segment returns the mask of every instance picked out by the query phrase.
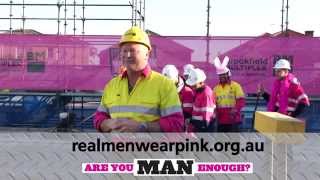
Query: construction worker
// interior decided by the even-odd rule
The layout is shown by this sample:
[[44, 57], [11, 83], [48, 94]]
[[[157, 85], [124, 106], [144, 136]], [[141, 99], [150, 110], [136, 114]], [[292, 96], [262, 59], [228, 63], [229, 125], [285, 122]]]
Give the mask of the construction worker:
[[216, 68], [216, 73], [219, 77], [219, 82], [213, 89], [214, 95], [216, 98], [216, 106], [217, 104], [216, 111], [217, 119], [218, 123], [217, 124], [217, 128], [218, 132], [239, 132], [239, 126], [241, 123], [241, 110], [245, 105], [245, 100], [244, 93], [240, 84], [236, 82], [231, 80], [231, 74], [230, 70], [227, 66], [229, 59], [228, 57], [225, 57], [223, 63], [221, 63], [218, 57], [214, 60], [214, 64]]
[[151, 46], [148, 35], [144, 31], [137, 27], [132, 27], [122, 36], [119, 44], [120, 50], [120, 56], [122, 63], [127, 69], [122, 74], [114, 78], [108, 82], [104, 90], [100, 105], [97, 110], [94, 121], [94, 127], [102, 132], [183, 132], [183, 116], [180, 101], [174, 83], [164, 76], [152, 70], [148, 64], [148, 60], [151, 50]]
[[197, 68], [195, 69], [191, 69], [189, 76], [186, 82], [187, 84], [193, 88], [194, 92], [194, 98], [192, 116], [189, 127], [188, 128], [188, 132], [213, 132], [214, 130], [214, 124], [215, 112], [214, 114], [215, 106], [215, 102], [211, 88], [205, 84], [206, 76], [203, 70]]
[[258, 88], [258, 93], [262, 93], [261, 94], [268, 102], [267, 110], [273, 112], [277, 112], [294, 117], [298, 116], [303, 112], [306, 107], [310, 105], [309, 98], [305, 93], [301, 85], [296, 77], [288, 71], [291, 69], [289, 61], [285, 59], [281, 59], [276, 62], [274, 67], [276, 76], [277, 78], [274, 82], [271, 95], [264, 91], [263, 86], [259, 85]]
[[162, 74], [172, 80], [175, 84], [176, 85], [180, 100], [180, 101], [182, 105], [183, 113], [185, 120], [184, 129], [186, 130], [191, 119], [192, 115], [192, 111], [194, 96], [193, 90], [190, 87], [186, 86], [183, 80], [179, 75], [178, 69], [173, 65], [169, 64], [163, 67]]

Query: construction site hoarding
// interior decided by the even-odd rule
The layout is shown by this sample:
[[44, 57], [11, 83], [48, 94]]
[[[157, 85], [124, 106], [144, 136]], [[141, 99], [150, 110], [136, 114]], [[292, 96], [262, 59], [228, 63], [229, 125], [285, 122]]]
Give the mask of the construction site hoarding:
[[[315, 37], [271, 37], [267, 36], [257, 37], [209, 37], [166, 37], [153, 35], [151, 39], [153, 50], [149, 59], [149, 63], [154, 70], [159, 71], [167, 64], [175, 64], [182, 73], [183, 65], [191, 63], [205, 71], [207, 75], [207, 84], [214, 86], [218, 81], [214, 66], [209, 61], [218, 56], [222, 58], [229, 55], [230, 61], [228, 66], [232, 73], [232, 79], [237, 81], [243, 86], [245, 93], [255, 93], [259, 82], [269, 91], [275, 78], [273, 68], [276, 61], [281, 58], [287, 58], [292, 64], [292, 71], [305, 89], [308, 95], [320, 95], [320, 39]], [[109, 80], [117, 74], [121, 63], [119, 56], [119, 50], [118, 43], [120, 36], [80, 36], [34, 35], [16, 35], [2, 34], [0, 38], [0, 89], [27, 90], [48, 90], [52, 91], [67, 90], [85, 90], [100, 91]], [[206, 46], [210, 51], [206, 53]]]

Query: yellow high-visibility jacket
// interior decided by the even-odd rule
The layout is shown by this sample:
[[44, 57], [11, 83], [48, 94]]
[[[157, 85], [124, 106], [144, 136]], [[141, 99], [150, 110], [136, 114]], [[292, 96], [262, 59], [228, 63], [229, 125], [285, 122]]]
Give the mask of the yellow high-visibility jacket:
[[[243, 107], [244, 107], [245, 103], [245, 97], [244, 93], [240, 84], [234, 81], [230, 81], [230, 82], [223, 85], [221, 84], [216, 85], [213, 89], [214, 96], [216, 97], [216, 110], [218, 122], [220, 124], [232, 124], [236, 123], [241, 122], [241, 116], [240, 112]], [[234, 116], [230, 116], [230, 112], [232, 108], [236, 108], [238, 113]]]
[[[130, 93], [129, 94], [128, 79], [125, 75], [120, 75], [112, 79], [106, 86], [101, 100], [101, 104], [97, 111], [100, 112], [104, 112], [106, 116], [110, 117], [111, 119], [126, 118], [139, 122], [149, 122], [160, 121], [160, 126], [163, 131], [176, 132], [182, 131], [183, 123], [184, 121], [179, 97], [175, 86], [173, 82], [159, 73], [150, 70], [149, 73], [145, 73], [140, 76]], [[99, 128], [99, 119], [95, 118], [95, 125], [98, 130]]]

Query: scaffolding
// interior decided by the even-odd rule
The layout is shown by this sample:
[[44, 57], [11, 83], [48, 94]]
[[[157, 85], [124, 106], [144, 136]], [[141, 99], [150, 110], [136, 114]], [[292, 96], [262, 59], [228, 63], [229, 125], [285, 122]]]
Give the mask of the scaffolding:
[[[138, 26], [145, 29], [145, 0], [131, 0], [126, 4], [108, 4], [88, 3], [84, 0], [74, 0], [70, 3], [71, 0], [63, 0], [65, 1], [58, 0], [57, 3], [28, 3], [28, 0], [23, 0], [22, 3], [16, 3], [12, 0], [10, 0], [9, 3], [0, 3], [0, 7], [4, 7], [9, 9], [9, 17], [0, 17], [0, 21], [9, 21], [9, 28], [0, 31], [8, 31], [11, 35], [13, 31], [13, 21], [22, 21], [22, 33], [24, 33], [26, 28], [25, 25], [27, 21], [57, 21], [57, 34], [60, 35], [61, 33], [61, 22], [63, 22], [64, 34], [68, 34], [67, 33], [68, 20], [73, 22], [73, 34], [76, 35], [77, 26], [77, 22], [80, 21], [82, 30], [80, 34], [85, 35], [85, 25], [87, 21], [127, 21], [133, 26]], [[94, 17], [86, 18], [86, 7], [129, 7], [131, 10], [131, 18], [122, 18]], [[41, 8], [46, 7], [56, 7], [57, 13], [55, 17], [37, 17], [26, 17], [25, 9], [29, 7], [37, 7]], [[21, 16], [19, 17], [13, 14], [13, 7], [21, 7]], [[76, 13], [76, 7], [81, 7], [82, 10], [80, 18]], [[69, 17], [67, 12], [72, 9], [72, 17]], [[63, 15], [61, 11], [65, 12]]]
[[[286, 0], [286, 6], [285, 4], [285, 0], [282, 0], [281, 16], [281, 32], [284, 32], [284, 17], [284, 13], [286, 13], [286, 17], [285, 18], [286, 18], [285, 25], [285, 32], [288, 33], [289, 25], [289, 0]], [[287, 33], [286, 35], [288, 35]]]
[[206, 38], [206, 61], [209, 62], [210, 56], [210, 23], [211, 25], [210, 18], [210, 8], [211, 8], [210, 4], [210, 0], [207, 0], [207, 20], [206, 25], [207, 29]]

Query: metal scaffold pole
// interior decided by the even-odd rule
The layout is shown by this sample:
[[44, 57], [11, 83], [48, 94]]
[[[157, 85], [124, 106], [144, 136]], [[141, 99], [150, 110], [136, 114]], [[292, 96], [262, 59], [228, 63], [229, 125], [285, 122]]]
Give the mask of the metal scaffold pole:
[[24, 6], [25, 1], [23, 0], [22, 13], [22, 32], [24, 35], [25, 29], [25, 19], [26, 21], [25, 16], [25, 4]]
[[10, 24], [10, 28], [9, 29], [11, 35], [12, 33], [12, 15], [13, 17], [12, 11], [13, 1], [11, 0], [10, 3], [10, 11], [9, 18]]
[[58, 28], [57, 35], [60, 35], [60, 12], [62, 4], [61, 6], [60, 1], [58, 1], [57, 4], [58, 11], [57, 20], [57, 24]]
[[67, 5], [67, 0], [65, 0], [64, 5], [64, 34], [67, 34], [67, 8], [66, 3]]
[[145, 11], [146, 3], [145, 5], [145, 0], [143, 0], [143, 15], [141, 19], [141, 20], [143, 24], [143, 28], [145, 31], [145, 15], [146, 17]]
[[137, 22], [138, 8], [138, 0], [135, 0], [135, 14], [134, 12], [135, 16], [135, 24], [137, 27]]
[[85, 27], [85, 19], [86, 21], [85, 16], [85, 0], [83, 0], [82, 5], [82, 19], [81, 17], [82, 21], [82, 35], [86, 34], [85, 33], [84, 29]]
[[135, 17], [134, 19], [135, 9], [135, 0], [131, 0], [133, 1], [129, 2], [132, 9], [131, 25], [132, 26], [136, 25], [135, 24], [135, 20], [134, 22]]
[[207, 21], [206, 25], [207, 29], [206, 38], [206, 61], [209, 62], [210, 54], [210, 8], [211, 8], [210, 4], [210, 0], [208, 0], [207, 3]]
[[73, 26], [74, 24], [73, 29], [73, 35], [77, 34], [76, 33], [76, 1], [74, 0], [73, 4], [74, 2], [73, 11]]
[[[142, 2], [143, 1], [139, 0], [139, 9], [138, 13], [139, 15], [139, 19], [141, 19], [142, 15], [141, 13], [142, 11]], [[142, 26], [141, 22], [142, 21], [139, 21], [139, 26], [141, 29], [141, 24]]]
[[289, 7], [289, 0], [287, 0], [286, 11], [286, 33], [288, 31], [289, 17], [288, 18], [289, 14], [288, 15]]
[[284, 30], [284, 0], [282, 0], [282, 4], [281, 13], [281, 32], [285, 31]]

